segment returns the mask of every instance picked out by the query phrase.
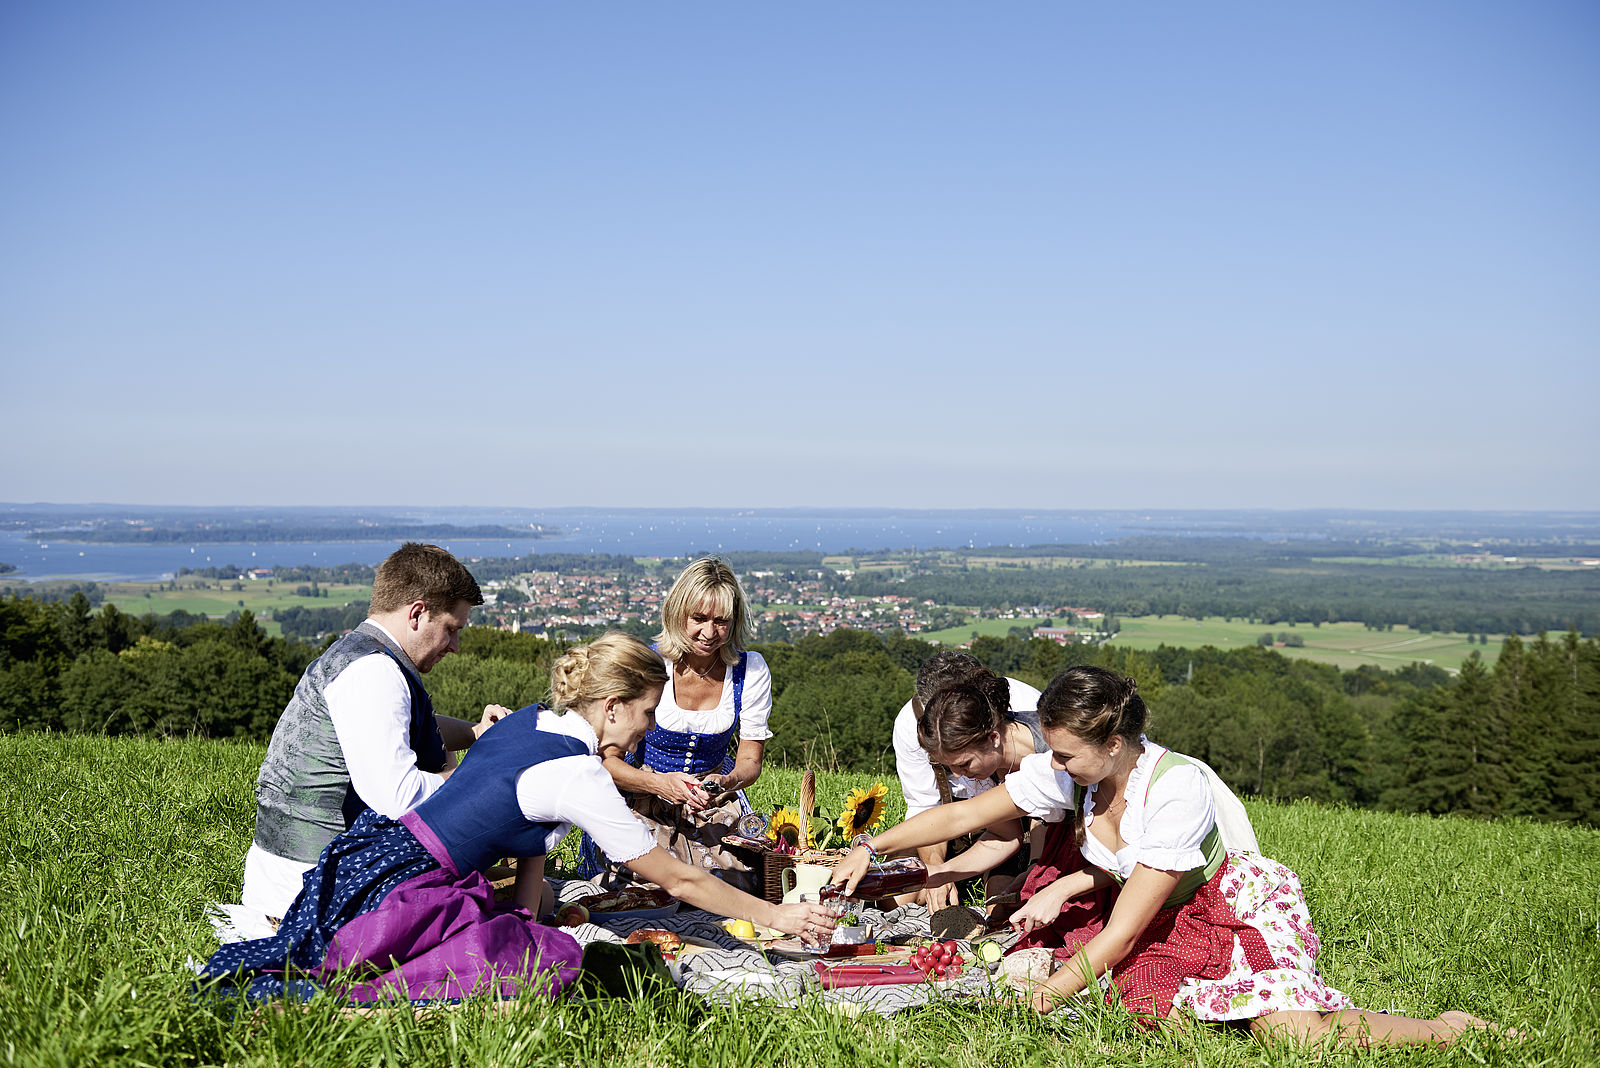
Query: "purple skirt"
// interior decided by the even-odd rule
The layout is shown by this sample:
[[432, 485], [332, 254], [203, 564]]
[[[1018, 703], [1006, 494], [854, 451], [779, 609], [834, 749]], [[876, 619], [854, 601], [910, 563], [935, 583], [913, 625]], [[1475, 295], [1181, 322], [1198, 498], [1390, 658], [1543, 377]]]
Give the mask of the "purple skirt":
[[526, 909], [495, 904], [492, 884], [479, 872], [458, 873], [439, 839], [412, 813], [395, 820], [368, 811], [325, 849], [273, 937], [219, 947], [201, 972], [251, 999], [306, 997], [325, 987], [358, 1004], [398, 1000], [425, 1001], [483, 995], [511, 997], [530, 992], [555, 997], [578, 975], [582, 947], [564, 931], [540, 925]]

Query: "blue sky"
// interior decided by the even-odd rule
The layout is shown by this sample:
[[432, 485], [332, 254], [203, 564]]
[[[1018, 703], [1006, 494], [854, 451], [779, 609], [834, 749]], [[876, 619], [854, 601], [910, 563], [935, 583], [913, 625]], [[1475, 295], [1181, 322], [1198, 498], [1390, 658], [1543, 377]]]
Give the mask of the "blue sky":
[[13, 3], [0, 6], [0, 385], [13, 444], [0, 460], [0, 500], [168, 503], [746, 506], [1600, 508], [1600, 420], [1594, 417], [1600, 290], [1600, 7], [1587, 2], [637, 4]]

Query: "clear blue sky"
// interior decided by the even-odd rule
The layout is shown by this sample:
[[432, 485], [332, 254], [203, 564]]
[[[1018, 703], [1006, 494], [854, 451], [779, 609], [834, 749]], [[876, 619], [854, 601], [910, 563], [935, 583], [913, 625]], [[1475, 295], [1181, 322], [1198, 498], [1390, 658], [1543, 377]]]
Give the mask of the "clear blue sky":
[[515, 505], [1600, 508], [1600, 121], [1600, 4], [1577, 2], [572, 4], [12, 2], [0, 6], [0, 388], [10, 442], [0, 460], [0, 500], [172, 503]]

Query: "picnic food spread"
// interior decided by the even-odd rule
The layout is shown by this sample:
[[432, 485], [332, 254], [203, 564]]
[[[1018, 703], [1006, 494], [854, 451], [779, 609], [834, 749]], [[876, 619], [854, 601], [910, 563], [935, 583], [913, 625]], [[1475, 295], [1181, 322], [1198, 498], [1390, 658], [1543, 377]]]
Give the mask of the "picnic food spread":
[[627, 887], [622, 889], [588, 896], [580, 899], [577, 904], [584, 906], [591, 913], [611, 913], [639, 911], [666, 908], [676, 901], [669, 892], [659, 888]]
[[658, 946], [665, 956], [675, 954], [682, 949], [683, 943], [682, 937], [673, 932], [659, 929], [640, 929], [629, 934], [625, 940], [629, 944], [651, 943]]

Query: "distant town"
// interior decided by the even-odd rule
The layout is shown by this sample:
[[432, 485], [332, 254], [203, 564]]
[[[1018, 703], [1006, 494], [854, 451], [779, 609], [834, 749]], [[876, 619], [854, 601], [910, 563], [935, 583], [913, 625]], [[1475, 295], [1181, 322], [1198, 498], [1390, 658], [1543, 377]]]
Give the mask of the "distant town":
[[[810, 635], [823, 635], [841, 627], [884, 634], [896, 631], [917, 635], [966, 625], [973, 619], [1016, 620], [1032, 634], [1064, 644], [1094, 642], [1104, 639], [1102, 612], [1084, 607], [1053, 605], [1025, 605], [971, 612], [940, 605], [933, 600], [893, 594], [858, 596], [842, 594], [831, 588], [838, 580], [851, 578], [851, 572], [803, 571], [783, 575], [771, 570], [754, 570], [740, 576], [751, 604], [751, 624], [761, 640], [793, 640]], [[513, 631], [586, 633], [596, 627], [655, 624], [673, 578], [672, 574], [619, 575], [536, 572], [484, 584], [485, 605], [474, 614], [475, 622]], [[1051, 625], [1031, 626], [1042, 618]]]

